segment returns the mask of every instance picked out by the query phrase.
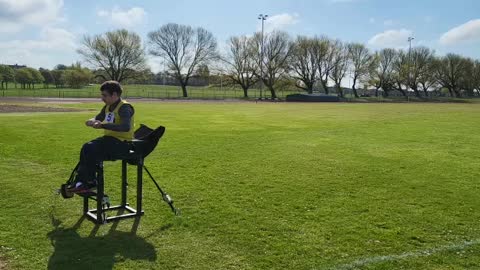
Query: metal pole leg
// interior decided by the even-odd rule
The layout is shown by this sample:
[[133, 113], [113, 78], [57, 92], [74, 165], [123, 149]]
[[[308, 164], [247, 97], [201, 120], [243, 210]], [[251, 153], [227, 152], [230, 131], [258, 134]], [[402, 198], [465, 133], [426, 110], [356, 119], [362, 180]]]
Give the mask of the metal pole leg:
[[138, 163], [137, 166], [137, 209], [136, 211], [137, 215], [142, 215], [142, 183], [143, 169], [143, 165], [144, 161], [143, 158], [140, 158]]
[[126, 206], [127, 204], [127, 164], [126, 160], [122, 160], [122, 193], [121, 206]]
[[83, 197], [83, 213], [86, 214], [89, 210], [89, 206], [88, 202], [89, 198], [87, 197]]
[[103, 205], [102, 205], [104, 194], [104, 187], [103, 162], [98, 164], [97, 173], [97, 201], [97, 223], [99, 224], [103, 224], [105, 220], [104, 221], [103, 209]]

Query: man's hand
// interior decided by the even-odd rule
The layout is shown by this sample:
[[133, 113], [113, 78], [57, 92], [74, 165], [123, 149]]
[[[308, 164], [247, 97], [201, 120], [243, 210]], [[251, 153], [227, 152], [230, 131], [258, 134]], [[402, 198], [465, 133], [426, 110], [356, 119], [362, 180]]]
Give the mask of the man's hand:
[[92, 123], [92, 127], [96, 129], [100, 129], [104, 127], [103, 126], [101, 121], [95, 120], [93, 124]]
[[85, 122], [86, 126], [88, 126], [92, 127], [96, 120], [93, 118], [91, 119], [90, 119]]

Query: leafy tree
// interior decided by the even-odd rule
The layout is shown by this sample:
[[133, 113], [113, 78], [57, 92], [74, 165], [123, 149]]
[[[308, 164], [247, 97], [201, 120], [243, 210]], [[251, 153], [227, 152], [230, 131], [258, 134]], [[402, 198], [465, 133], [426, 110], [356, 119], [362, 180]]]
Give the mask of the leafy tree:
[[208, 79], [208, 78], [210, 75], [210, 71], [208, 67], [208, 65], [204, 64], [200, 65], [199, 65], [196, 70], [195, 75], [199, 77]]
[[28, 68], [27, 66], [26, 70], [27, 68], [30, 72], [32, 76], [32, 79], [30, 83], [32, 84], [33, 88], [35, 88], [35, 84], [38, 83], [42, 83], [44, 82], [44, 78], [41, 74], [39, 70], [32, 68]]
[[161, 57], [168, 63], [168, 69], [172, 71], [175, 77], [181, 86], [184, 97], [188, 97], [187, 88], [189, 80], [198, 66], [203, 64], [207, 64], [212, 60], [218, 58], [217, 49], [217, 42], [213, 35], [208, 31], [202, 28], [193, 28], [189, 26], [169, 23], [152, 32], [148, 33], [149, 45], [149, 51], [151, 55]]
[[83, 47], [76, 51], [84, 57], [85, 61], [89, 63], [96, 68], [99, 68], [105, 72], [107, 76], [104, 76], [103, 80], [115, 80], [119, 82], [132, 77], [137, 70], [141, 70], [145, 68], [145, 56], [140, 37], [135, 33], [123, 29], [120, 30], [108, 32], [102, 35], [96, 35], [92, 37], [85, 36], [82, 44]]
[[63, 64], [59, 64], [55, 66], [54, 69], [57, 70], [64, 70], [68, 69], [68, 66], [67, 66]]
[[58, 88], [63, 88], [65, 84], [65, 70], [64, 70], [54, 69], [56, 70], [52, 70], [51, 73], [54, 79], [55, 87]]
[[78, 68], [71, 68], [66, 70], [64, 74], [65, 81], [68, 86], [72, 88], [80, 88], [88, 84], [90, 81], [93, 75], [91, 71], [89, 69], [85, 68], [80, 68], [76, 67]]
[[16, 82], [20, 83], [22, 89], [25, 89], [27, 85], [30, 86], [30, 85], [34, 79], [30, 69], [28, 68], [26, 68], [16, 69], [15, 74]]
[[196, 69], [193, 76], [198, 80], [197, 84], [204, 85], [209, 85], [210, 71], [208, 65], [204, 64], [200, 64]]
[[4, 86], [3, 86], [5, 83], [5, 89], [8, 89], [8, 83], [10, 82], [14, 82], [15, 80], [15, 72], [11, 67], [4, 65], [0, 65], [0, 73], [2, 76], [1, 85], [2, 89]]
[[44, 79], [44, 87], [48, 89], [50, 84], [53, 84], [54, 82], [54, 78], [50, 70], [41, 68], [39, 70]]
[[134, 76], [131, 78], [126, 80], [127, 83], [140, 84], [150, 84], [154, 83], [155, 79], [155, 74], [149, 69], [151, 68], [145, 68], [145, 69], [138, 71], [135, 72], [135, 76]]

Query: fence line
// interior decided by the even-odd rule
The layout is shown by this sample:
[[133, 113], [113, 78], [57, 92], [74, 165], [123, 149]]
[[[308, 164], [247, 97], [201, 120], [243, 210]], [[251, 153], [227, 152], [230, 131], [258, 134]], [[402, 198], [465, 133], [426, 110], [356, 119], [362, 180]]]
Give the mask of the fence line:
[[[0, 97], [20, 97], [43, 98], [95, 98], [100, 96], [99, 91], [97, 87], [90, 87], [83, 89], [3, 89], [0, 90]], [[136, 98], [179, 99], [183, 98], [183, 94], [180, 88], [163, 88], [159, 87], [155, 89], [148, 87], [143, 88], [138, 86], [134, 87], [130, 87], [126, 86], [122, 95], [126, 98]], [[191, 87], [187, 89], [189, 99], [216, 99], [220, 100], [225, 99], [244, 99], [243, 89], [233, 88], [225, 88]], [[279, 89], [276, 94], [278, 98], [283, 99], [289, 94], [299, 93], [299, 91]], [[249, 89], [248, 94], [250, 99], [260, 98], [259, 89]], [[265, 98], [271, 98], [270, 91], [265, 91], [264, 89], [262, 96]]]
[[[26, 89], [0, 89], [0, 97], [18, 97], [41, 98], [99, 98], [100, 95], [98, 86], [91, 86], [81, 89], [64, 89], [48, 88]], [[122, 96], [126, 98], [141, 98], [164, 99], [184, 99], [181, 87], [153, 85], [125, 85]], [[243, 94], [243, 90], [239, 88], [223, 87], [187, 87], [188, 95], [187, 99], [213, 99], [217, 100], [234, 99], [244, 99]], [[269, 90], [264, 88], [260, 94], [261, 89], [249, 89], [248, 94], [248, 99], [257, 99], [261, 97], [267, 99], [271, 99], [271, 94]], [[278, 89], [276, 93], [279, 99], [284, 100], [288, 94], [304, 93], [306, 92], [295, 89]], [[431, 92], [427, 98], [450, 98], [435, 92]], [[386, 98], [401, 99], [405, 98], [399, 93], [393, 92]], [[362, 98], [379, 99], [383, 99], [383, 96], [376, 97], [370, 93], [367, 95], [362, 95]], [[352, 99], [352, 101], [356, 100], [352, 93], [347, 92], [344, 97], [348, 100]], [[408, 92], [408, 98], [415, 98], [414, 93]]]

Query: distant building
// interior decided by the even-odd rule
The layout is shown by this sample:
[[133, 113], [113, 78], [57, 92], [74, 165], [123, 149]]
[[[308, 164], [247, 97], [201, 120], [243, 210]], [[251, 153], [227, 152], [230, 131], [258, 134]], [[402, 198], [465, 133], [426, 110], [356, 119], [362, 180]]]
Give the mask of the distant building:
[[19, 69], [28, 67], [25, 65], [20, 65], [17, 64], [13, 65], [6, 65], [14, 69]]

